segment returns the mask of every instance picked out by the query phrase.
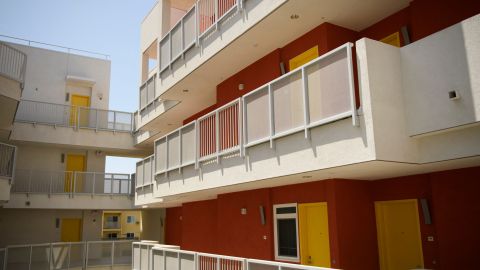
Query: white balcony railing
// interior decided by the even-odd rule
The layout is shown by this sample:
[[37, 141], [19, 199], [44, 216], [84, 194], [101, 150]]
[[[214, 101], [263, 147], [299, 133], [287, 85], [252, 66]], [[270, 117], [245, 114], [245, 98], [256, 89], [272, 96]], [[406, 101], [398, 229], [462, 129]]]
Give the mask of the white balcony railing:
[[0, 177], [8, 179], [11, 183], [13, 183], [15, 176], [16, 154], [17, 149], [16, 146], [11, 145], [3, 143], [0, 142]]
[[7, 246], [4, 251], [0, 250], [0, 262], [4, 262], [0, 265], [0, 269], [9, 270], [23, 269], [27, 270], [34, 269], [86, 269], [99, 267], [130, 266], [132, 262], [132, 241], [126, 240], [117, 240], [115, 241], [100, 241], [78, 242], [47, 243], [43, 244], [17, 245]]
[[152, 155], [136, 163], [135, 184], [136, 184], [135, 188], [137, 189], [140, 188], [147, 187], [153, 184], [154, 174], [154, 155]]
[[171, 67], [176, 60], [183, 58], [186, 52], [197, 44], [213, 29], [218, 29], [220, 23], [227, 17], [235, 11], [243, 8], [243, 0], [198, 0], [192, 7], [179, 21], [159, 42], [159, 53], [160, 73]]
[[144, 109], [146, 107], [151, 103], [153, 102], [156, 96], [156, 73], [153, 74], [153, 75], [149, 77], [147, 81], [144, 82], [140, 88], [140, 111]]
[[66, 194], [70, 195], [81, 194], [104, 195], [131, 195], [132, 189], [132, 181], [129, 174], [122, 174], [95, 172], [50, 171], [35, 170], [23, 169], [16, 169], [16, 178], [12, 189], [12, 193], [40, 194]]
[[167, 172], [195, 164], [197, 169], [203, 162], [214, 160], [220, 161], [220, 157], [233, 152], [239, 152], [242, 157], [246, 148], [262, 143], [268, 142], [273, 149], [275, 139], [303, 131], [307, 140], [312, 128], [350, 117], [354, 126], [358, 125], [353, 74], [351, 43], [347, 43], [292, 71], [223, 106], [156, 140], [154, 144], [154, 175], [164, 174], [168, 176]]
[[20, 122], [32, 123], [88, 129], [128, 132], [132, 132], [134, 127], [134, 118], [132, 113], [83, 107], [68, 105], [26, 100], [21, 100], [16, 116], [15, 121]]
[[214, 269], [229, 270], [264, 269], [273, 270], [332, 270], [332, 268], [327, 268], [285, 263], [228, 256], [190, 251], [182, 250], [151, 243], [134, 242], [133, 247], [132, 270], [156, 270], [160, 269], [177, 270], [210, 270]]
[[17, 49], [2, 42], [0, 42], [0, 75], [4, 76], [8, 78], [16, 81], [20, 83], [22, 88], [23, 88], [25, 78], [26, 64], [27, 58], [26, 54]]

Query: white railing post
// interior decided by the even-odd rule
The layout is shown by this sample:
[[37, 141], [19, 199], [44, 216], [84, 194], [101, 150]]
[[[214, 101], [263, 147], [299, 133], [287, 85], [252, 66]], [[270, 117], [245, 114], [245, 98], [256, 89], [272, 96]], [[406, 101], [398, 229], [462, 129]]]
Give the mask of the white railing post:
[[114, 113], [113, 127], [113, 131], [116, 131], [116, 113], [114, 110], [113, 115]]
[[113, 267], [114, 263], [114, 259], [115, 245], [115, 241], [112, 241], [111, 254], [111, 267]]
[[77, 173], [76, 171], [73, 171], [72, 174], [73, 175], [71, 183], [71, 189], [72, 197], [73, 197], [75, 192], [75, 188]]
[[29, 173], [28, 184], [27, 193], [30, 193], [31, 191], [31, 182], [32, 174], [32, 170], [30, 170]]
[[95, 125], [95, 130], [98, 131], [98, 115], [99, 111], [97, 110], [95, 110], [95, 118], [96, 116]]
[[195, 138], [194, 142], [195, 141], [194, 145], [195, 149], [195, 169], [198, 169], [199, 167], [199, 156], [200, 152], [199, 147], [200, 149], [199, 134], [199, 124], [198, 120], [195, 120]]
[[77, 117], [77, 121], [76, 125], [77, 131], [80, 127], [80, 107], [78, 106], [76, 106]]
[[32, 259], [33, 247], [34, 246], [30, 245], [29, 260], [29, 267], [28, 269], [30, 270], [31, 269]]
[[218, 1], [220, 0], [213, 0], [214, 2], [214, 13], [215, 25], [215, 29], [218, 30], [218, 20], [219, 16], [218, 11], [219, 13], [218, 6]]
[[310, 122], [309, 113], [309, 104], [308, 87], [308, 83], [305, 70], [305, 66], [301, 68], [302, 84], [303, 100], [304, 108], [304, 125], [305, 137], [306, 139], [310, 138], [309, 134], [309, 130], [308, 126]]
[[271, 84], [269, 84], [268, 87], [269, 109], [269, 121], [270, 139], [270, 148], [273, 148], [274, 146], [273, 138], [274, 134], [274, 112], [273, 95], [271, 87]]
[[113, 176], [111, 173], [110, 177], [111, 189], [110, 193], [111, 195], [114, 194], [113, 189], [113, 183], [114, 179], [113, 181]]
[[52, 193], [53, 178], [53, 174], [51, 174], [50, 177], [49, 193], [50, 196]]
[[195, 46], [199, 47], [199, 36], [200, 30], [199, 13], [199, 1], [197, 1], [194, 6], [195, 10]]
[[352, 115], [352, 123], [355, 127], [359, 125], [358, 116], [356, 108], [355, 85], [354, 87], [354, 83], [353, 67], [352, 58], [352, 48], [353, 44], [351, 43], [347, 43], [347, 60], [348, 72], [349, 82], [350, 96]]
[[240, 156], [242, 157], [244, 156], [243, 139], [243, 132], [242, 128], [243, 124], [243, 105], [242, 98], [239, 98], [238, 100], [237, 117], [236, 121], [237, 119], [238, 139], [238, 143]]
[[96, 178], [96, 174], [97, 173], [93, 172], [93, 179], [92, 184], [93, 182], [92, 189], [92, 195], [96, 194], [95, 193]]
[[219, 154], [220, 150], [220, 139], [219, 137], [220, 133], [219, 122], [220, 124], [219, 117], [219, 112], [220, 111], [216, 110], [215, 115], [215, 134], [214, 132], [216, 139], [215, 141], [216, 145], [216, 151], [217, 163], [220, 163], [220, 158]]
[[[68, 260], [67, 269], [71, 268], [70, 267], [71, 261], [71, 252], [72, 246], [71, 242], [67, 244], [69, 245], [68, 252]], [[82, 261], [82, 266], [84, 262], [84, 257], [85, 255], [83, 251], [82, 254], [83, 252]]]
[[86, 267], [83, 269], [88, 269], [88, 265], [89, 253], [89, 242], [85, 242], [84, 261], [83, 259], [84, 263], [84, 267]]

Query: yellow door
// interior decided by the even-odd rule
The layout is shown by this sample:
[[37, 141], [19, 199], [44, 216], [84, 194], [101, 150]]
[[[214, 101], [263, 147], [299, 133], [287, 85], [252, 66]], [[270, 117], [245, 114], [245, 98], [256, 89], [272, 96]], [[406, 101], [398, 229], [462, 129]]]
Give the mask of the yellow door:
[[379, 251], [380, 265], [380, 270], [403, 270], [408, 269], [423, 268], [423, 259], [417, 200], [413, 199], [411, 200], [383, 201], [379, 202], [375, 202], [375, 206], [377, 230], [377, 235]]
[[304, 52], [289, 60], [289, 70], [291, 71], [305, 64], [318, 57], [319, 56], [318, 47], [319, 46], [315, 46]]
[[73, 192], [71, 191], [80, 192], [83, 190], [83, 182], [84, 174], [74, 172], [81, 172], [85, 171], [86, 165], [86, 159], [84, 155], [72, 154], [67, 154], [66, 165], [65, 188], [64, 187], [65, 192]]
[[299, 212], [299, 226], [300, 244], [301, 264], [323, 267], [330, 267], [330, 250], [329, 243], [328, 220], [328, 211], [326, 202], [320, 203], [298, 204]]
[[81, 241], [81, 230], [82, 220], [80, 219], [62, 219], [61, 222], [61, 241], [64, 242], [77, 242]]
[[[90, 97], [86, 96], [76, 95], [72, 95], [71, 100], [71, 106], [72, 104], [70, 115], [70, 125], [74, 126], [75, 125], [76, 125], [78, 121], [81, 126], [87, 126], [88, 124], [89, 113], [88, 110], [82, 109], [77, 109], [80, 107], [89, 107], [90, 105]], [[80, 112], [80, 115], [77, 114]]]

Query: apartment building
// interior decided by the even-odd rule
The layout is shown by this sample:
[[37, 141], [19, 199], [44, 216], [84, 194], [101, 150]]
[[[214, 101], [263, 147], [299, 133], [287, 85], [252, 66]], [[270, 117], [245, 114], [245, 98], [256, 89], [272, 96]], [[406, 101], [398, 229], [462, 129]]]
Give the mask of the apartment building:
[[[53, 269], [105, 265], [130, 264], [132, 239], [141, 239], [141, 235], [154, 240], [162, 240], [162, 228], [158, 225], [163, 217], [162, 209], [140, 211], [135, 207], [133, 197], [134, 175], [105, 171], [106, 156], [143, 157], [149, 151], [136, 146], [134, 140], [135, 113], [109, 110], [110, 73], [111, 63], [108, 56], [59, 46], [16, 39], [11, 42], [0, 41], [0, 119], [1, 123], [0, 142], [0, 243], [0, 269]], [[104, 214], [112, 211], [124, 214], [122, 230], [110, 235], [105, 235]], [[141, 226], [142, 219], [148, 222]]]
[[135, 206], [147, 208], [166, 208], [165, 244], [179, 246], [180, 252], [143, 245], [134, 246], [134, 269], [213, 269], [230, 265], [231, 269], [303, 269], [301, 265], [349, 269], [476, 269], [480, 204], [476, 198], [480, 184], [480, 80], [480, 6], [478, 1], [416, 0], [395, 1], [239, 0], [159, 0], [145, 18], [141, 26], [139, 105], [135, 145], [148, 148], [151, 154], [136, 165]]

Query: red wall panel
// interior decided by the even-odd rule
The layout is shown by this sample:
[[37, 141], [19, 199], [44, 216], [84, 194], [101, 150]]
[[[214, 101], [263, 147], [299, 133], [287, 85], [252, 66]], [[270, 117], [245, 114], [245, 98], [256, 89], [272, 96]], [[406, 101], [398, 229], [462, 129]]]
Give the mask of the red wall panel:
[[217, 200], [209, 200], [207, 201], [202, 201], [183, 204], [182, 209], [182, 249], [189, 250], [211, 253], [217, 252], [217, 232], [216, 228], [217, 224]]

